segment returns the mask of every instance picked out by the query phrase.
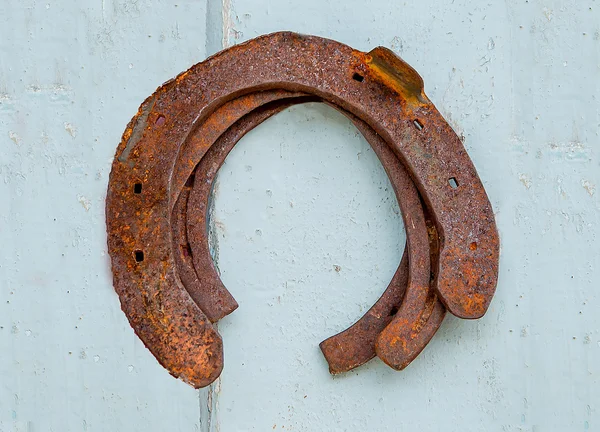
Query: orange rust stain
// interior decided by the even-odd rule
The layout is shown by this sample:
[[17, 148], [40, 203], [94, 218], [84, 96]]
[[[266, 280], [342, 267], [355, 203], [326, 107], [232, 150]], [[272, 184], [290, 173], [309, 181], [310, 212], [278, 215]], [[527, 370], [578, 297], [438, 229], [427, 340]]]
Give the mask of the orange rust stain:
[[365, 55], [364, 59], [373, 77], [381, 82], [386, 86], [394, 90], [403, 97], [406, 102], [406, 107], [408, 111], [413, 111], [420, 107], [430, 104], [428, 99], [424, 92], [424, 85], [421, 76], [409, 65], [387, 48], [381, 47], [377, 47]]
[[471, 287], [476, 287], [477, 284], [480, 277], [480, 273], [479, 269], [473, 267], [469, 261], [462, 263], [461, 268], [463, 275], [463, 279], [465, 282], [466, 286]]
[[188, 70], [180, 74], [175, 78], [175, 82], [178, 84], [179, 84], [186, 79], [186, 77], [190, 74], [191, 70]]
[[463, 299], [465, 306], [465, 310], [475, 315], [483, 315], [486, 309], [487, 301], [486, 296], [479, 293], [475, 293]]

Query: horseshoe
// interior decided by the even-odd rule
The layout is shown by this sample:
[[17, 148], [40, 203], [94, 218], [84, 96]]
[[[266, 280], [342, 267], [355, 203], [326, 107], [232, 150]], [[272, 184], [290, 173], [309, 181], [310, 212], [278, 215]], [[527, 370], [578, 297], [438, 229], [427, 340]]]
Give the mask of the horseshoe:
[[[205, 386], [218, 377], [222, 368], [222, 340], [211, 323], [238, 306], [217, 278], [200, 279], [190, 264], [189, 249], [173, 246], [171, 238], [185, 238], [184, 225], [171, 220], [187, 216], [183, 203], [190, 199], [199, 177], [190, 180], [196, 166], [219, 137], [240, 119], [221, 115], [232, 106], [242, 111], [270, 91], [288, 93], [289, 98], [311, 98], [324, 101], [353, 116], [365, 125], [364, 136], [370, 132], [387, 144], [408, 171], [424, 202], [429, 245], [421, 256], [428, 272], [433, 257], [432, 281], [416, 278], [418, 265], [410, 266], [407, 294], [391, 322], [376, 337], [374, 352], [394, 368], [401, 369], [415, 357], [405, 355], [426, 344], [441, 322], [444, 310], [437, 297], [453, 314], [465, 318], [478, 318], [486, 312], [496, 287], [499, 243], [491, 206], [475, 170], [458, 137], [425, 96], [421, 76], [387, 49], [379, 47], [365, 54], [333, 41], [285, 32], [266, 35], [217, 54], [162, 86], [147, 100], [126, 129], [113, 164], [107, 197], [107, 231], [115, 287], [132, 327], [163, 366], [195, 387]], [[204, 264], [192, 253], [191, 264], [201, 268]], [[414, 252], [409, 241], [409, 266]], [[372, 341], [362, 341], [363, 346], [373, 347]], [[203, 135], [195, 134], [201, 127]]]

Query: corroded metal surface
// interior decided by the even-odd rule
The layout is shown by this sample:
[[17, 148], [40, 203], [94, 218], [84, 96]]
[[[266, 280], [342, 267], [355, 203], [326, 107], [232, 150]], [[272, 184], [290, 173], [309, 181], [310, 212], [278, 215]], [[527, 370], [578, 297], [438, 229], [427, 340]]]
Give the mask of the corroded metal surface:
[[384, 47], [363, 54], [335, 41], [285, 32], [260, 37], [217, 54], [165, 84], [149, 97], [129, 124], [118, 147], [111, 174], [106, 207], [109, 250], [112, 261], [114, 285], [132, 327], [161, 364], [172, 374], [199, 388], [216, 380], [223, 367], [222, 339], [212, 324], [239, 306], [221, 282], [210, 258], [206, 232], [208, 197], [214, 176], [235, 143], [256, 125], [290, 105], [310, 101], [323, 101], [346, 114], [371, 144], [385, 168], [400, 203], [407, 235], [407, 249], [396, 274], [380, 299], [355, 325], [320, 344], [333, 374], [349, 370], [377, 356], [393, 368], [402, 369], [414, 359], [434, 335], [447, 310], [462, 318], [478, 318], [486, 312], [496, 287], [499, 243], [491, 206], [475, 170], [458, 137], [424, 94], [422, 78], [409, 66]]

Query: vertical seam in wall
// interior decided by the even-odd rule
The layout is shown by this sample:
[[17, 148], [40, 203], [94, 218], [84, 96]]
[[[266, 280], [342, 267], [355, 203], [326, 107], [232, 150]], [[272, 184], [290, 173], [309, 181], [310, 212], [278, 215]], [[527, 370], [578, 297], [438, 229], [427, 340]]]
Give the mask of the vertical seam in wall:
[[224, 28], [224, 0], [207, 0], [206, 7], [206, 56], [212, 55], [224, 48], [223, 42], [224, 38], [223, 34]]
[[[207, 229], [210, 254], [217, 272], [220, 277], [219, 256], [219, 240], [217, 227], [214, 221], [215, 205], [215, 200], [218, 190], [218, 171], [213, 181], [213, 184], [208, 198], [207, 223], [206, 229]], [[214, 326], [217, 326], [215, 322]]]
[[[212, 55], [229, 46], [229, 36], [231, 25], [230, 12], [231, 0], [206, 0], [206, 39], [205, 44], [206, 56]], [[220, 387], [220, 379], [206, 388], [200, 390], [198, 394], [199, 400], [199, 422], [200, 432], [220, 432], [217, 413], [218, 405], [217, 400]], [[214, 198], [217, 187], [218, 172], [209, 196], [207, 224], [208, 242], [211, 255], [218, 272], [219, 249], [217, 228], [214, 222]]]

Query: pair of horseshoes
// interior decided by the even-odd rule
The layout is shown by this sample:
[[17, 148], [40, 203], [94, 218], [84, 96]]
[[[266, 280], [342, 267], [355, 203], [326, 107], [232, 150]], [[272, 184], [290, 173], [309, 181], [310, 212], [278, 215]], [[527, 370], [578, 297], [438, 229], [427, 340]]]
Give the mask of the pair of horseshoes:
[[206, 229], [209, 194], [214, 177], [230, 151], [243, 135], [266, 119], [291, 105], [312, 101], [321, 101], [341, 111], [352, 121], [374, 149], [389, 176], [401, 208], [407, 236], [406, 251], [389, 286], [372, 308], [350, 328], [320, 343], [332, 374], [347, 371], [377, 356], [394, 369], [403, 369], [421, 352], [441, 324], [447, 310], [460, 318], [475, 319], [484, 315], [496, 288], [499, 253], [499, 241], [492, 208], [474, 167], [457, 135], [425, 95], [422, 80], [416, 71], [386, 48], [378, 47], [366, 54], [329, 39], [282, 32], [263, 36], [218, 53], [161, 86], [141, 107], [128, 126], [116, 153], [110, 177], [106, 207], [109, 252], [111, 256], [114, 286], [121, 300], [122, 307], [137, 335], [170, 373], [197, 388], [207, 386], [219, 376], [223, 367], [223, 342], [213, 323], [238, 308], [235, 300], [224, 287], [210, 257]]

